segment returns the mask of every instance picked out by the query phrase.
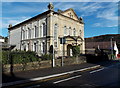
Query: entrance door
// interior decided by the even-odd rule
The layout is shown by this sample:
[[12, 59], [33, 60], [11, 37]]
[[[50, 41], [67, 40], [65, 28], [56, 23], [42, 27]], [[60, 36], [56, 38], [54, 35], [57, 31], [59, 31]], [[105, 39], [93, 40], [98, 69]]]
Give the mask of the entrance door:
[[72, 46], [73, 45], [69, 44], [67, 46], [67, 56], [72, 56]]

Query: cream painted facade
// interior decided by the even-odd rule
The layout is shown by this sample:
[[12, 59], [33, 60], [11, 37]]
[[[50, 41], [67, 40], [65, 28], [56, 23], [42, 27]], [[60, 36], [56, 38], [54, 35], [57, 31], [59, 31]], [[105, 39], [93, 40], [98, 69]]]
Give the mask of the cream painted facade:
[[[14, 26], [12, 26], [10, 25], [8, 29], [9, 31], [9, 43], [12, 44], [16, 45], [17, 46], [13, 49], [25, 50], [26, 51], [31, 50], [29, 51], [34, 51], [39, 55], [45, 54], [49, 54], [51, 49], [50, 47], [54, 48], [55, 52], [55, 56], [58, 57], [63, 55], [66, 56], [72, 56], [72, 46], [79, 45], [81, 53], [85, 50], [84, 37], [84, 23], [82, 18], [78, 18], [76, 14], [72, 8], [71, 10], [71, 8], [64, 11], [59, 10], [58, 12], [55, 12], [52, 4], [49, 4], [48, 7], [48, 11], [47, 11], [36, 16], [21, 23]], [[65, 39], [65, 43], [63, 44], [62, 45], [60, 41], [63, 39]]]

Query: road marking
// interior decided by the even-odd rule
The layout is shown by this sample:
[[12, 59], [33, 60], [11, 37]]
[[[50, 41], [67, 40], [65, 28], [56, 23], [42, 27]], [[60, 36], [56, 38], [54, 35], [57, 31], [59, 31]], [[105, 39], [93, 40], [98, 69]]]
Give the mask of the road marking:
[[66, 81], [77, 78], [82, 76], [83, 75], [80, 75], [76, 76], [65, 79], [54, 82], [53, 83], [55, 84]]
[[37, 86], [37, 88], [41, 86], [42, 85], [32, 85], [34, 86], [26, 87], [27, 88], [36, 88]]
[[102, 70], [104, 69], [108, 69], [113, 67], [119, 65], [120, 63], [117, 64], [108, 66], [109, 67], [104, 67], [100, 69], [96, 70], [90, 72], [91, 74]]
[[90, 72], [91, 74], [102, 70], [105, 68], [100, 68], [102, 69], [95, 70]]

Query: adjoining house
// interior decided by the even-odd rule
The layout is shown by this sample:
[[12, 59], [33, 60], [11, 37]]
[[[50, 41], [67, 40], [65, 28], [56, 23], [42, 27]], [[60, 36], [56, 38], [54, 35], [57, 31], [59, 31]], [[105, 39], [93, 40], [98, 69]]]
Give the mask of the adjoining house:
[[50, 49], [53, 49], [50, 47], [54, 47], [55, 53], [56, 57], [64, 55], [65, 56], [72, 56], [72, 47], [76, 45], [80, 46], [80, 53], [84, 53], [83, 51], [85, 50], [84, 41], [84, 24], [83, 19], [82, 17], [78, 18], [78, 17], [73, 9], [71, 8], [64, 11], [60, 10], [56, 11], [54, 11], [54, 7], [52, 3], [51, 2], [48, 6], [48, 11], [47, 11], [36, 16], [25, 21], [14, 26], [10, 25], [9, 26], [8, 31], [9, 29], [9, 44], [16, 45], [15, 49], [29, 51], [27, 50], [34, 51], [39, 55], [45, 54], [49, 54]]
[[117, 54], [119, 54], [120, 46], [119, 48], [120, 44], [120, 38], [119, 40], [120, 34], [108, 34], [106, 35], [102, 35], [89, 38], [85, 38], [86, 44], [85, 42], [86, 53], [95, 54], [95, 49], [104, 50], [104, 52], [108, 53], [109, 54], [114, 54], [117, 58]]

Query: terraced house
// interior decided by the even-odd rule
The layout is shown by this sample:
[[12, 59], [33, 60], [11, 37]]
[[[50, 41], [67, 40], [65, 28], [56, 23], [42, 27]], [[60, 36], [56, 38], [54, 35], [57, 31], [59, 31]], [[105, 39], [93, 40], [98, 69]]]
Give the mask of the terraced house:
[[78, 17], [72, 8], [68, 9], [64, 11], [58, 10], [59, 11], [54, 11], [54, 7], [52, 3], [49, 3], [48, 7], [48, 11], [47, 11], [36, 16], [18, 24], [14, 26], [10, 25], [9, 26], [8, 31], [9, 29], [9, 43], [17, 46], [13, 49], [25, 50], [26, 51], [31, 50], [29, 51], [34, 51], [39, 55], [44, 54], [48, 54], [50, 50], [54, 48], [55, 53], [56, 57], [64, 55], [65, 56], [72, 56], [72, 47], [76, 45], [80, 46], [80, 51], [82, 54], [85, 49], [84, 38], [84, 23], [82, 17], [78, 18]]

